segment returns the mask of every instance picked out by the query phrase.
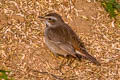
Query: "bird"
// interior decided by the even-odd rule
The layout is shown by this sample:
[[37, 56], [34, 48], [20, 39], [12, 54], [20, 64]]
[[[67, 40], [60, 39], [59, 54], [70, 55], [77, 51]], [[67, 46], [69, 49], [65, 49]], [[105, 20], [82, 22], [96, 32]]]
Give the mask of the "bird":
[[38, 16], [39, 19], [44, 21], [44, 22], [46, 26], [44, 31], [44, 35], [45, 43], [49, 49], [53, 52], [53, 54], [57, 56], [57, 55], [64, 56], [64, 57], [71, 56], [75, 58], [79, 58], [78, 59], [82, 57], [87, 59], [93, 63], [99, 66], [101, 65], [95, 58], [88, 53], [83, 44], [77, 35], [67, 23], [66, 24], [62, 18], [62, 16], [57, 13], [49, 13], [44, 16]]

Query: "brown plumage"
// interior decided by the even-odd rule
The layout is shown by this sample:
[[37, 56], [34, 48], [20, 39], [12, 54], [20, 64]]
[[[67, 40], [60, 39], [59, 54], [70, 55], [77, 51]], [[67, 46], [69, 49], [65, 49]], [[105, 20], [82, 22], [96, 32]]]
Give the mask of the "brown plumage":
[[88, 53], [85, 48], [84, 46], [74, 31], [65, 23], [64, 22], [60, 15], [59, 15], [56, 13], [51, 13], [49, 14], [44, 17], [38, 17], [40, 18], [44, 20], [45, 20], [46, 25], [45, 32], [45, 42], [49, 49], [56, 55], [59, 54], [57, 55], [61, 55], [65, 57], [68, 55], [70, 55], [76, 58], [80, 58], [80, 56], [82, 56], [86, 58], [92, 62], [98, 65], [100, 65], [100, 63], [93, 57], [89, 54]]

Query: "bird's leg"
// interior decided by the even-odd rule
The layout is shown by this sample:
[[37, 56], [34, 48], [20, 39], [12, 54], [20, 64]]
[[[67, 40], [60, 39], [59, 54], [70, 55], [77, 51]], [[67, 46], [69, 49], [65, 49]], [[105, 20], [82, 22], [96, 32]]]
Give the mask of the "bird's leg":
[[[64, 66], [65, 64], [69, 66], [74, 62], [74, 58], [72, 56], [68, 55], [64, 55], [65, 60], [64, 58], [60, 65], [60, 67]], [[63, 56], [62, 55], [62, 57], [63, 57]], [[66, 58], [67, 58], [67, 59], [66, 60]]]
[[72, 59], [71, 56], [66, 54], [64, 55], [63, 55], [57, 54], [63, 58], [63, 59], [60, 64], [59, 66], [60, 67], [56, 69], [59, 70], [61, 70], [62, 66], [67, 65], [65, 64], [70, 65], [71, 65], [72, 62], [73, 64], [74, 59], [73, 61], [73, 57]]
[[72, 56], [68, 55], [67, 58], [68, 58], [66, 63], [67, 63], [68, 66], [72, 66], [70, 65], [74, 62], [74, 58]]

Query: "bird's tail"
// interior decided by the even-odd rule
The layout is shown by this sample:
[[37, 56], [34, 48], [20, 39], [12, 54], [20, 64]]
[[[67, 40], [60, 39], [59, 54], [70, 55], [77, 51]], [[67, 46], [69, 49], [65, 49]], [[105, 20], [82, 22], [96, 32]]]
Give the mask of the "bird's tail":
[[77, 55], [76, 53], [77, 56], [82, 56], [84, 58], [89, 60], [95, 64], [99, 66], [101, 65], [96, 59], [89, 54], [88, 53], [87, 51], [84, 51], [84, 54], [83, 52], [81, 53], [78, 51], [76, 51]]

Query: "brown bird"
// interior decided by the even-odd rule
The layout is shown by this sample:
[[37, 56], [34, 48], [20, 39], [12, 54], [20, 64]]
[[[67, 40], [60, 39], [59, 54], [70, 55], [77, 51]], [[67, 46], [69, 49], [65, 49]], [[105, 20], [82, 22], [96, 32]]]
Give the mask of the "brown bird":
[[71, 29], [71, 27], [65, 23], [60, 15], [56, 13], [50, 13], [46, 15], [44, 17], [40, 16], [39, 17], [40, 19], [45, 21], [46, 26], [44, 34], [45, 36], [45, 43], [52, 52], [56, 55], [60, 55], [66, 57], [69, 55], [70, 55], [76, 58], [80, 58], [81, 56], [88, 59], [89, 60], [97, 65], [100, 65], [100, 63], [93, 57], [89, 54], [88, 53], [85, 48], [81, 41], [79, 39], [75, 32]]

